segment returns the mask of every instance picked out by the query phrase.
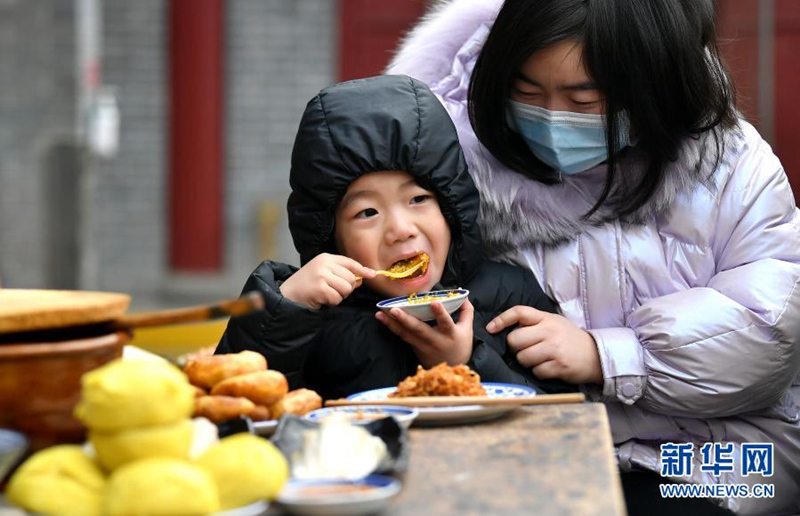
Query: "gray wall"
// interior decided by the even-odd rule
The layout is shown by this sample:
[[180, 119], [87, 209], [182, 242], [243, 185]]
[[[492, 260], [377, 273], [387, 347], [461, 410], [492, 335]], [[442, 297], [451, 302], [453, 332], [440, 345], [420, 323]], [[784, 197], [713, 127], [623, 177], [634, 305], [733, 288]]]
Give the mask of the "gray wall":
[[[45, 179], [59, 173], [58, 160], [53, 159], [62, 149], [73, 147], [75, 118], [74, 27], [72, 2], [44, 1], [1, 0], [0, 5], [0, 272], [4, 284], [18, 286], [40, 286], [55, 283], [50, 265], [54, 245], [47, 235], [55, 232], [48, 219], [57, 218], [47, 200], [58, 193], [48, 189], [50, 182]], [[74, 197], [61, 199], [66, 207], [75, 202]]]
[[[167, 0], [103, 0], [103, 83], [116, 87], [121, 115], [120, 149], [116, 157], [108, 159], [85, 155], [75, 141], [75, 5], [69, 0], [0, 0], [0, 270], [4, 286], [31, 288], [75, 288], [130, 292], [135, 309], [203, 302], [237, 295], [248, 273], [265, 257], [297, 263], [286, 225], [285, 203], [288, 192], [288, 166], [294, 134], [305, 103], [322, 87], [335, 80], [336, 0], [227, 0], [225, 23], [225, 239], [224, 271], [214, 275], [178, 275], [169, 270], [167, 259], [168, 111]], [[263, 256], [258, 212], [265, 203], [277, 208], [269, 256]]]

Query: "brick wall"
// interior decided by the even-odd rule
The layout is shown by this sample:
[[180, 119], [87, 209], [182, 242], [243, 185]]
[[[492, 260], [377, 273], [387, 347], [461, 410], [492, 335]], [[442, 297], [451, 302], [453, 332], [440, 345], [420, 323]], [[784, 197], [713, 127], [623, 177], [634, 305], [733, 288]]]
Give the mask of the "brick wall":
[[[226, 228], [227, 238], [225, 259], [239, 286], [261, 259], [270, 258], [296, 263], [298, 259], [291, 242], [285, 212], [286, 199], [289, 191], [288, 176], [291, 148], [300, 117], [306, 104], [320, 89], [333, 81], [335, 73], [335, 0], [239, 0], [228, 4], [226, 64], [227, 96], [226, 106], [227, 126], [226, 162], [227, 178]], [[279, 208], [276, 239], [275, 256], [260, 256], [258, 242], [258, 211], [260, 203], [272, 203]]]
[[[121, 116], [120, 153], [111, 160], [82, 155], [75, 144], [75, 2], [60, 0], [0, 0], [0, 273], [6, 286], [33, 288], [67, 287], [71, 276], [77, 288], [132, 292], [135, 306], [208, 301], [237, 294], [247, 275], [264, 257], [297, 263], [285, 218], [290, 148], [301, 113], [307, 101], [322, 87], [335, 80], [336, 0], [230, 0], [226, 1], [225, 236], [224, 271], [210, 277], [181, 277], [167, 269], [167, 177], [168, 125], [167, 0], [103, 0], [103, 83], [116, 88]], [[259, 209], [266, 204], [277, 208], [269, 257], [261, 255]], [[47, 208], [49, 198], [66, 197], [53, 208]]]
[[103, 83], [116, 87], [121, 118], [119, 153], [112, 159], [90, 158], [85, 171], [89, 176], [89, 194], [84, 204], [86, 229], [81, 280], [81, 288], [129, 292], [135, 295], [154, 292], [161, 286], [165, 272], [167, 159], [167, 58], [166, 49], [167, 5], [164, 0], [103, 0]]
[[48, 264], [54, 252], [46, 236], [52, 229], [48, 219], [51, 215], [47, 198], [57, 193], [48, 190], [53, 174], [59, 173], [58, 167], [53, 167], [53, 157], [63, 148], [73, 146], [75, 99], [73, 27], [73, 3], [56, 0], [1, 0], [0, 5], [0, 273], [4, 285], [34, 287], [51, 283], [53, 279]]

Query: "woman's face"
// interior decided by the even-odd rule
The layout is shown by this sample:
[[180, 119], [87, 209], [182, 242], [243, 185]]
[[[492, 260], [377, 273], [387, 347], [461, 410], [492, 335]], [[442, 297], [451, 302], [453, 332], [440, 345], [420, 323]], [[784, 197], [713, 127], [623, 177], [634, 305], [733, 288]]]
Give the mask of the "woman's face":
[[517, 78], [513, 84], [510, 98], [515, 101], [540, 107], [553, 111], [564, 111], [593, 114], [604, 114], [603, 98], [584, 68], [582, 57], [582, 45], [574, 40], [566, 40], [551, 45], [532, 54], [521, 67]]
[[392, 297], [430, 290], [441, 280], [450, 246], [451, 233], [434, 194], [418, 185], [408, 173], [401, 171], [380, 171], [366, 174], [351, 183], [337, 209], [335, 225], [335, 241], [341, 253], [372, 269], [389, 269], [395, 262], [425, 253], [431, 258], [425, 274], [406, 279], [394, 280], [381, 276], [366, 281], [369, 287], [382, 294]]

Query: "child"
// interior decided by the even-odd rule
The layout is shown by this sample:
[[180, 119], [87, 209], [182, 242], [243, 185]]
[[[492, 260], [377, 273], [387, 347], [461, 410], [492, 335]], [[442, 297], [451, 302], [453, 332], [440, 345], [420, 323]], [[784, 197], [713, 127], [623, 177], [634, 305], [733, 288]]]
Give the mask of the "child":
[[[416, 372], [418, 364], [428, 368], [444, 360], [452, 365], [467, 363], [483, 380], [530, 385], [549, 392], [571, 389], [565, 382], [540, 381], [518, 363], [505, 342], [507, 332], [491, 336], [484, 328], [493, 317], [514, 305], [526, 305], [553, 312], [555, 307], [528, 270], [483, 260], [477, 222], [479, 195], [469, 175], [454, 127], [442, 105], [424, 84], [405, 76], [381, 76], [341, 83], [324, 89], [308, 104], [301, 121], [292, 156], [288, 210], [290, 228], [303, 268], [265, 260], [250, 276], [243, 291], [260, 290], [268, 303], [265, 311], [232, 319], [215, 352], [226, 353], [249, 349], [263, 353], [270, 367], [286, 374], [292, 388], [313, 388], [324, 398], [338, 398], [369, 389], [392, 386]], [[425, 324], [397, 310], [389, 316], [374, 307], [380, 300], [444, 287], [469, 288], [471, 297], [452, 318], [435, 302], [436, 325]], [[424, 252], [431, 260], [424, 274], [393, 281], [374, 272]]]

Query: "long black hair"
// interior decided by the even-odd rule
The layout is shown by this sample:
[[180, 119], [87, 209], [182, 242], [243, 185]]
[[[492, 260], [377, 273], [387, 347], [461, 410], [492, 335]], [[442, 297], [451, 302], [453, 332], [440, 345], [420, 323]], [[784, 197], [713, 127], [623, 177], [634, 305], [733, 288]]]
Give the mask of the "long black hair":
[[[715, 11], [712, 0], [506, 0], [489, 34], [473, 70], [469, 91], [470, 119], [478, 139], [502, 164], [535, 180], [548, 184], [558, 181], [558, 174], [535, 157], [506, 120], [508, 99], [519, 70], [533, 53], [555, 43], [571, 39], [583, 45], [583, 64], [603, 97], [607, 121], [608, 171], [604, 191], [595, 205], [585, 216], [589, 216], [608, 200], [618, 216], [629, 215], [645, 204], [659, 186], [667, 164], [677, 159], [682, 145], [687, 137], [699, 138], [702, 134], [718, 127], [727, 128], [737, 124], [733, 85], [724, 67], [717, 44], [714, 22]], [[646, 160], [646, 172], [624, 191], [610, 197], [617, 172], [617, 144], [622, 112], [627, 115], [637, 143]], [[715, 163], [719, 161], [724, 150], [721, 136], [712, 130], [716, 149]]]

